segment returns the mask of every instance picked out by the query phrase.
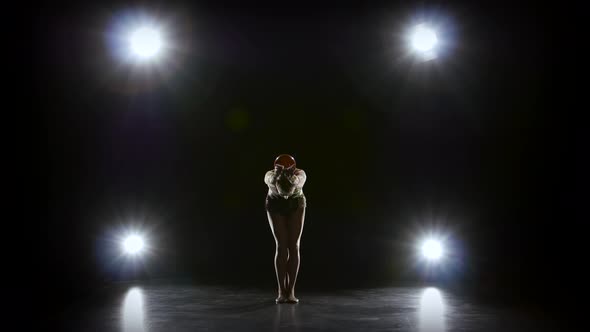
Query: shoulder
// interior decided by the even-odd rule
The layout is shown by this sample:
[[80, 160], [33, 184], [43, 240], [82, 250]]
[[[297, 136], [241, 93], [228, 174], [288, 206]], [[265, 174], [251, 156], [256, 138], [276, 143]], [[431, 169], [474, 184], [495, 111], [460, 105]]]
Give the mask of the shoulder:
[[295, 169], [294, 174], [297, 175], [306, 175], [305, 171], [302, 169], [297, 169], [299, 168]]
[[270, 170], [266, 172], [265, 175], [265, 179], [271, 178], [273, 177], [275, 172], [273, 171], [275, 170]]

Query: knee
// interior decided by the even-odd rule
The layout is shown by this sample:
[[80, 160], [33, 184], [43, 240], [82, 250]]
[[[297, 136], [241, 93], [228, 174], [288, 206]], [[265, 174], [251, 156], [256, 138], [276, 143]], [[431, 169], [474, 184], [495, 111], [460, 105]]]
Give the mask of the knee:
[[290, 255], [297, 254], [298, 256], [300, 248], [300, 244], [298, 243], [294, 243], [296, 244], [289, 245], [289, 246], [288, 250]]
[[276, 251], [279, 256], [286, 256], [288, 252], [288, 247], [285, 245], [281, 244], [277, 244], [276, 247]]

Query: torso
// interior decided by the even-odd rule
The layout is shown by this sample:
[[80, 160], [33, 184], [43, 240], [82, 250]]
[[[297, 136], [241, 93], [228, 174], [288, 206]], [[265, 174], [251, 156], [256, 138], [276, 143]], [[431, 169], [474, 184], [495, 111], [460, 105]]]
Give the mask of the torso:
[[[269, 187], [268, 196], [275, 198], [279, 197], [287, 199], [290, 198], [295, 198], [303, 196], [303, 192], [302, 188], [290, 183], [287, 179], [280, 177], [274, 183], [268, 186]], [[293, 172], [296, 176], [300, 170], [300, 169], [297, 169]]]

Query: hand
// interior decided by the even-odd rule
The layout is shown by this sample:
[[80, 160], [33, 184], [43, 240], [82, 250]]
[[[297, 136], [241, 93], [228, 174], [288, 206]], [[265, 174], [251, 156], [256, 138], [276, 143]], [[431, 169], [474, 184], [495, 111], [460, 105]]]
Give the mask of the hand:
[[274, 167], [274, 169], [277, 175], [278, 174], [279, 174], [283, 172], [284, 170], [284, 166], [279, 164], [276, 164]]
[[291, 166], [291, 167], [284, 169], [283, 171], [286, 175], [290, 176], [294, 175], [295, 170], [295, 166]]

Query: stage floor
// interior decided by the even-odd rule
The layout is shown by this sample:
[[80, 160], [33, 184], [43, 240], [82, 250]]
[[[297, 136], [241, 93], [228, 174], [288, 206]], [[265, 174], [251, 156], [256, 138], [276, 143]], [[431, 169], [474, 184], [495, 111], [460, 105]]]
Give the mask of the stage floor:
[[300, 300], [298, 304], [275, 304], [272, 289], [266, 291], [254, 289], [249, 290], [204, 286], [168, 285], [119, 285], [106, 291], [100, 299], [86, 305], [77, 305], [63, 311], [62, 330], [71, 331], [120, 331], [124, 332], [189, 331], [409, 331], [555, 331], [550, 322], [514, 308], [497, 308], [475, 304], [462, 297], [438, 288], [410, 287], [367, 289], [319, 293], [307, 293], [302, 291], [297, 294]]

